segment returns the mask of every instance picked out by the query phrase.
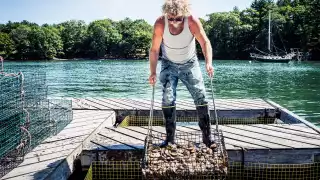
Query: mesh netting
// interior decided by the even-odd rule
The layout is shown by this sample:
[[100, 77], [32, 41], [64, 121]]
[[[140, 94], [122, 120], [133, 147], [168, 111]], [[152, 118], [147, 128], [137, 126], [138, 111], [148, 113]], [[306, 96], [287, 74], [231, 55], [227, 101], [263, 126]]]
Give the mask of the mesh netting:
[[30, 114], [30, 123], [29, 130], [32, 136], [32, 142], [31, 147], [35, 147], [45, 139], [60, 132], [67, 124], [69, 124], [72, 119], [71, 101], [67, 100], [54, 100], [49, 99], [45, 100], [40, 101], [32, 107], [26, 108]]
[[22, 162], [24, 151], [15, 149], [21, 144], [23, 138], [23, 134], [20, 127], [24, 125], [25, 121], [24, 117], [22, 101], [21, 92], [21, 75], [11, 76], [7, 76], [4, 74], [0, 73], [0, 127], [0, 178], [7, 170], [5, 169], [10, 169], [14, 167], [18, 164]]
[[52, 100], [47, 98], [47, 94], [48, 88], [46, 84], [46, 73], [42, 71], [28, 71], [30, 72], [16, 74], [0, 72], [0, 178], [22, 162], [25, 154], [38, 145], [46, 138], [56, 134], [62, 130], [72, 119], [72, 111], [71, 100]]
[[[238, 180], [250, 180], [254, 179], [261, 180], [318, 180], [320, 177], [320, 163], [291, 164], [278, 164], [256, 163], [246, 163], [231, 161], [229, 164], [227, 175], [223, 178], [207, 177], [199, 176], [195, 179], [215, 179]], [[140, 161], [99, 161], [101, 162], [94, 161], [91, 165], [86, 176], [85, 180], [91, 180], [106, 179], [110, 180], [131, 179], [143, 179], [142, 172], [140, 166]]]
[[[275, 118], [259, 117], [261, 118], [229, 118], [219, 117], [217, 122], [221, 125], [234, 124], [273, 124], [278, 122]], [[133, 126], [148, 126], [148, 122], [149, 118], [148, 116], [140, 116], [130, 115], [125, 117], [121, 120], [121, 121], [118, 126], [120, 127]], [[182, 117], [177, 117], [176, 120], [177, 124], [181, 124], [185, 123], [190, 124], [194, 123], [198, 123], [198, 117], [188, 116], [184, 116]], [[164, 121], [163, 117], [159, 116], [154, 116], [153, 119], [153, 125], [156, 126], [164, 126]], [[211, 124], [215, 124], [215, 120], [211, 120]]]
[[7, 77], [0, 74], [0, 91], [4, 93], [0, 93], [0, 158], [7, 152], [12, 150], [19, 144], [21, 139], [20, 127], [23, 123], [25, 121], [21, 118], [23, 114], [22, 108], [21, 97], [20, 87], [21, 83], [18, 77]]
[[320, 163], [314, 163], [292, 164], [276, 164], [262, 163], [248, 162], [244, 163], [240, 162], [230, 162], [229, 165], [228, 179], [243, 179], [272, 180], [318, 180], [320, 177]]

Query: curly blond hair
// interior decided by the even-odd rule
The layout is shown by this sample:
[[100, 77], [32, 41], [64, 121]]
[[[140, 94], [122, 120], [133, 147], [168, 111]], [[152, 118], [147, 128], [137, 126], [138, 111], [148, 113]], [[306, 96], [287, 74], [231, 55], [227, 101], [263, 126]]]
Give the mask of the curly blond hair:
[[190, 14], [190, 5], [188, 1], [189, 0], [165, 0], [165, 2], [162, 7], [162, 12], [164, 15], [169, 14], [176, 16], [186, 16]]

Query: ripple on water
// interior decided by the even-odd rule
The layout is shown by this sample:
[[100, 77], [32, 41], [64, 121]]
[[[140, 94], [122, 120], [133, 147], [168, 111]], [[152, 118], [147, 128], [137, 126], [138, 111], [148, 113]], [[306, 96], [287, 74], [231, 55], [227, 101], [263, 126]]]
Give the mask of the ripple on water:
[[[214, 60], [215, 75], [214, 82], [214, 90], [216, 98], [267, 98], [272, 100], [312, 122], [320, 122], [320, 84], [318, 80], [320, 76], [320, 63], [307, 62], [283, 64], [281, 63], [248, 63], [248, 61], [222, 61]], [[96, 61], [66, 61], [38, 62], [5, 62], [5, 68], [13, 72], [21, 70], [25, 72], [37, 71], [41, 70], [47, 72], [47, 82], [49, 86], [49, 95], [52, 97], [98, 97], [121, 98], [141, 98], [150, 99], [152, 91], [148, 83], [149, 65], [148, 61]], [[191, 95], [179, 80], [177, 91], [177, 99], [191, 99]], [[204, 77], [207, 94], [211, 97], [210, 81], [205, 73], [204, 61], [200, 62]], [[156, 99], [161, 99], [162, 92], [159, 80], [156, 86]], [[157, 68], [158, 76], [160, 71], [160, 61]]]

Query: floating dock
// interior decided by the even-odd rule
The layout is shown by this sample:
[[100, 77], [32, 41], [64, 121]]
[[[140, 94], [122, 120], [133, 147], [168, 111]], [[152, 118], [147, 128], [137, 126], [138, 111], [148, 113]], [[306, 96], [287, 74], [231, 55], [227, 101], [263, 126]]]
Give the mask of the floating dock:
[[[57, 135], [49, 138], [31, 152], [27, 154], [23, 163], [1, 179], [66, 179], [77, 170], [75, 164], [79, 163], [82, 169], [90, 169], [91, 177], [86, 179], [95, 179], [92, 164], [101, 161], [127, 161], [138, 162], [144, 147], [144, 141], [147, 134], [147, 122], [150, 111], [150, 100], [142, 99], [127, 99], [93, 98], [80, 99], [74, 98], [72, 104], [74, 117], [72, 122]], [[252, 176], [263, 173], [265, 179], [304, 179], [319, 179], [320, 169], [318, 164], [320, 160], [320, 129], [272, 101], [259, 99], [215, 99], [220, 128], [223, 132], [224, 139], [229, 159], [231, 175], [241, 175], [242, 179], [248, 179]], [[192, 101], [180, 100], [177, 104], [177, 132], [200, 131], [197, 123], [196, 110]], [[157, 99], [154, 104], [154, 132], [166, 134], [162, 119], [161, 102]], [[295, 178], [275, 176], [273, 172], [280, 173], [284, 168], [287, 174], [297, 174]], [[246, 167], [253, 167], [266, 169], [277, 167], [276, 171], [245, 170]], [[113, 127], [116, 120], [121, 122], [117, 128]], [[213, 114], [213, 107], [211, 103], [209, 111]], [[108, 179], [122, 179], [115, 176]], [[239, 168], [235, 169], [237, 163]], [[140, 178], [139, 174], [134, 176]], [[98, 173], [103, 174], [103, 170]], [[302, 171], [298, 168], [306, 170]]]

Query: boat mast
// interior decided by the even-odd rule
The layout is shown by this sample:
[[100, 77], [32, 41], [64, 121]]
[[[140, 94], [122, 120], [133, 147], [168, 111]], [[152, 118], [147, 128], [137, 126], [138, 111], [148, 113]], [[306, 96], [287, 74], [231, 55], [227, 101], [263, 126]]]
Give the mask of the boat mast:
[[269, 26], [268, 35], [269, 33], [268, 40], [268, 49], [270, 53], [271, 51], [270, 45], [271, 33], [271, 26], [270, 28], [271, 24], [271, 18], [270, 9], [269, 12]]

